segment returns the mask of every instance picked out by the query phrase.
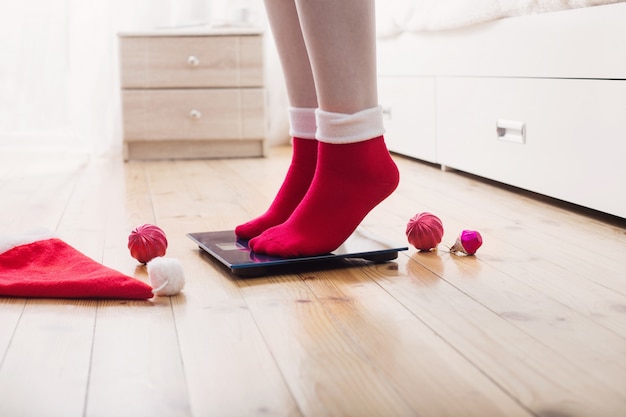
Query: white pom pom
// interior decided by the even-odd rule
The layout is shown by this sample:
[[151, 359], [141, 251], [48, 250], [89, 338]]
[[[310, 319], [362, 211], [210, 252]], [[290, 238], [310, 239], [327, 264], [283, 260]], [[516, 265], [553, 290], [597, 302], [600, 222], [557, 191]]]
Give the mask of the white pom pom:
[[184, 287], [185, 281], [182, 265], [179, 260], [171, 258], [157, 257], [147, 263], [148, 272], [148, 276], [150, 284], [153, 288], [153, 294], [161, 296], [170, 296], [178, 294], [182, 289]]

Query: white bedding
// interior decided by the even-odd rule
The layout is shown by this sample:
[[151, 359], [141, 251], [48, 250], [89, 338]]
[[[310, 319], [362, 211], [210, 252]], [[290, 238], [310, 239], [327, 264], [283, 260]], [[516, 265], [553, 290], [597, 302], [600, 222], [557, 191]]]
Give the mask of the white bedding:
[[377, 4], [377, 29], [379, 38], [393, 37], [403, 32], [417, 32], [447, 30], [476, 24], [502, 18], [570, 9], [603, 5], [622, 2], [626, 0], [379, 0]]

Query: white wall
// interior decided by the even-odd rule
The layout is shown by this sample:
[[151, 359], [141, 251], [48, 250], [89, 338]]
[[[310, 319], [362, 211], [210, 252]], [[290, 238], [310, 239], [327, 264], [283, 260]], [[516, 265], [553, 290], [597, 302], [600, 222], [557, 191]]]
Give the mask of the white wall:
[[[265, 26], [262, 0], [4, 0], [0, 4], [0, 148], [75, 150], [97, 154], [120, 151], [122, 142], [120, 98], [119, 93], [119, 66], [116, 34], [120, 31], [151, 29], [157, 27], [196, 24], [228, 20], [234, 7], [247, 6], [254, 9], [260, 25]], [[269, 74], [268, 85], [277, 92], [269, 94], [270, 109], [273, 116], [269, 134], [271, 144], [285, 141], [284, 111], [285, 103], [280, 69], [277, 65], [270, 34], [267, 37]]]

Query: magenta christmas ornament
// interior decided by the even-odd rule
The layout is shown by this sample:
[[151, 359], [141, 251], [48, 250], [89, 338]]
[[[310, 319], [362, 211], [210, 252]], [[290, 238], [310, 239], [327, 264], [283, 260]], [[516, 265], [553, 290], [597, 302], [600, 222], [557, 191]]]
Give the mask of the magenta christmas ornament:
[[134, 229], [129, 236], [128, 241], [128, 246], [131, 256], [140, 262], [145, 264], [157, 257], [161, 257], [165, 255], [168, 243], [165, 233], [162, 229], [154, 225], [148, 224], [144, 224]]
[[410, 219], [406, 228], [406, 235], [410, 244], [412, 245], [417, 249], [423, 251], [428, 251], [436, 247], [441, 242], [444, 232], [443, 224], [437, 216], [427, 212], [417, 214]]
[[471, 230], [463, 230], [457, 239], [455, 243], [449, 250], [453, 253], [460, 252], [469, 255], [474, 255], [478, 249], [479, 249], [483, 242], [481, 234], [477, 231]]

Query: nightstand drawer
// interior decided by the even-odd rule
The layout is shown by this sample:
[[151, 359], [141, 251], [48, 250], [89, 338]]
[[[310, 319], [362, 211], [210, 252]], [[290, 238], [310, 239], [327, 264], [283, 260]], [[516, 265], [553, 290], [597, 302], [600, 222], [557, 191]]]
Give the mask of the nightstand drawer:
[[261, 35], [240, 36], [120, 36], [121, 84], [123, 88], [176, 88], [219, 87], [259, 87], [263, 85], [263, 44]]
[[186, 139], [191, 140], [214, 139], [230, 140], [243, 139], [263, 139], [265, 134], [264, 99], [264, 89], [211, 89], [181, 90], [177, 89], [161, 90], [123, 90], [124, 126], [124, 135], [127, 140], [165, 140]]

